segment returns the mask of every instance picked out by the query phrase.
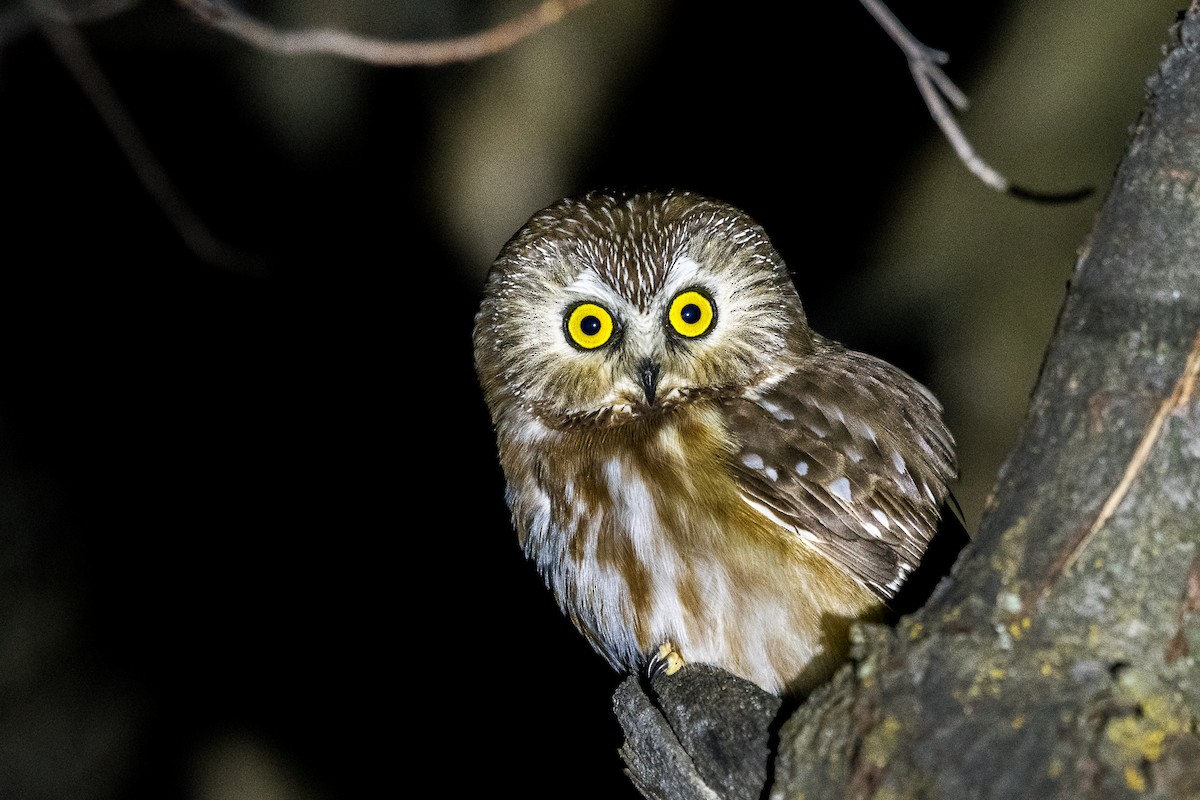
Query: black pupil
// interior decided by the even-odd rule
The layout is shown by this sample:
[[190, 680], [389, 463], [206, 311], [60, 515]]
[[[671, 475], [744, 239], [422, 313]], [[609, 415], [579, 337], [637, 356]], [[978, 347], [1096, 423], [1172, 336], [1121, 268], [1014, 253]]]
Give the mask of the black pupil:
[[584, 335], [589, 336], [594, 336], [600, 332], [602, 325], [601, 319], [593, 315], [589, 315], [580, 320], [580, 328]]
[[682, 308], [680, 312], [681, 319], [689, 325], [697, 323], [701, 317], [701, 310], [697, 304], [689, 303]]

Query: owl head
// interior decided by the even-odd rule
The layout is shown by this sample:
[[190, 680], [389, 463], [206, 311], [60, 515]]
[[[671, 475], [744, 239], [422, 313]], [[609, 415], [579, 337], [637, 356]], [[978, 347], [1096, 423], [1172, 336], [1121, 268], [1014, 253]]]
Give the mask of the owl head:
[[767, 382], [812, 349], [813, 339], [787, 268], [758, 223], [730, 205], [692, 193], [690, 192], [594, 193], [557, 202], [535, 214], [504, 246], [490, 270], [474, 329], [476, 367], [494, 420], [500, 425], [508, 414], [532, 415], [552, 429], [620, 425], [662, 413], [686, 403]]

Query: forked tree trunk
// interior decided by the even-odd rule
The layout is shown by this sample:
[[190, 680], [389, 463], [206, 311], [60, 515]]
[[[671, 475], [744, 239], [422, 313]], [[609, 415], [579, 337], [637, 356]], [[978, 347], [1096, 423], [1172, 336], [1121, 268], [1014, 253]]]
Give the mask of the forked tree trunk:
[[649, 691], [635, 678], [622, 683], [614, 702], [628, 738], [622, 752], [634, 781], [649, 798], [837, 798], [1041, 799], [1200, 798], [1200, 418], [1200, 0], [1193, 0], [1149, 89], [1146, 105], [1089, 240], [1083, 247], [1018, 441], [1002, 469], [974, 540], [925, 608], [893, 627], [859, 627], [853, 661], [795, 710], [778, 713], [778, 700], [718, 671], [695, 667], [654, 681]]

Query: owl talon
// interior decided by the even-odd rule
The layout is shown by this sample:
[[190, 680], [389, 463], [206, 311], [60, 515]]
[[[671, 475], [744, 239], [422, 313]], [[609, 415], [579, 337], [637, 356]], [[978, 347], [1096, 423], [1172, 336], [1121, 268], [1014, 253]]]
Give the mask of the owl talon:
[[660, 672], [668, 676], [677, 673], [685, 664], [683, 657], [669, 640], [662, 644], [650, 662], [648, 673], [651, 678]]

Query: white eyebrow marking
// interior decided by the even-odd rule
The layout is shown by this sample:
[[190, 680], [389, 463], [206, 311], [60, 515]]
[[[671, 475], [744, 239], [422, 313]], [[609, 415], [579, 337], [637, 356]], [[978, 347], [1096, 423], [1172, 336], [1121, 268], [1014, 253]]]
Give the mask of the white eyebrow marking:
[[675, 280], [674, 282], [688, 283], [695, 279], [696, 275], [700, 273], [703, 266], [688, 256], [681, 256], [674, 261], [670, 268], [670, 272]]

